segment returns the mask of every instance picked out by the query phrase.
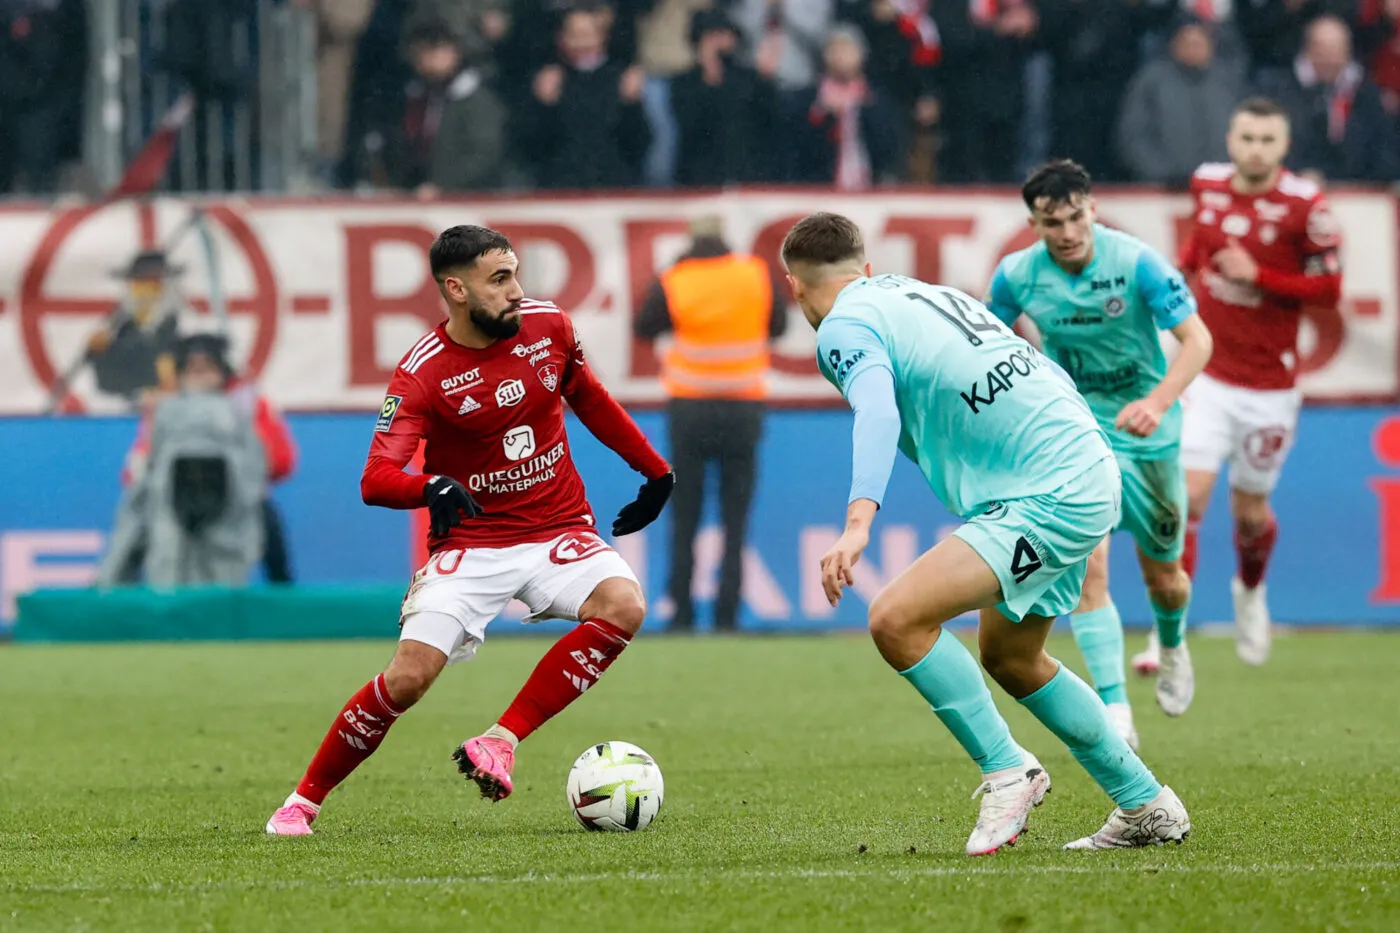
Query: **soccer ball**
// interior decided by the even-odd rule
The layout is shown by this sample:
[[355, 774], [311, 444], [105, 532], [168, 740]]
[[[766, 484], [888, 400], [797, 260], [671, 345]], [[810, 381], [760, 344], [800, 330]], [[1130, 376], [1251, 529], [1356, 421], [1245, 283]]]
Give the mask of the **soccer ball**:
[[644, 829], [657, 817], [663, 801], [664, 787], [661, 771], [652, 757], [639, 747], [625, 742], [613, 741], [600, 743], [589, 748], [575, 762], [567, 779], [567, 799], [574, 816], [585, 829], [592, 831], [628, 832]]

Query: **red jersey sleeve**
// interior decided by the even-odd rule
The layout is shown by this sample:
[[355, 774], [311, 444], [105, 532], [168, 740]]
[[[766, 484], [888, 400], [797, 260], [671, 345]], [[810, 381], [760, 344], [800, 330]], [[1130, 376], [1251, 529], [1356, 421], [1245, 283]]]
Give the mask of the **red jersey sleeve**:
[[1263, 291], [1272, 295], [1320, 305], [1335, 305], [1341, 298], [1342, 278], [1339, 254], [1340, 245], [1340, 231], [1325, 197], [1319, 196], [1308, 205], [1305, 217], [1305, 230], [1300, 242], [1303, 259], [1303, 270], [1300, 274], [1260, 265], [1256, 284]]
[[670, 472], [670, 466], [654, 448], [632, 418], [610, 394], [589, 367], [571, 321], [561, 313], [567, 345], [569, 349], [562, 389], [563, 396], [584, 426], [598, 439], [621, 456], [628, 465], [648, 479], [656, 479]]
[[289, 427], [276, 406], [263, 396], [258, 396], [256, 401], [255, 428], [265, 450], [269, 479], [273, 482], [278, 482], [290, 475], [296, 464], [297, 450]]
[[401, 369], [396, 368], [375, 425], [368, 458], [361, 480], [362, 499], [366, 504], [401, 509], [414, 509], [422, 506], [424, 488], [429, 478], [425, 475], [405, 473], [404, 469], [415, 455], [425, 431], [428, 410], [416, 381]]

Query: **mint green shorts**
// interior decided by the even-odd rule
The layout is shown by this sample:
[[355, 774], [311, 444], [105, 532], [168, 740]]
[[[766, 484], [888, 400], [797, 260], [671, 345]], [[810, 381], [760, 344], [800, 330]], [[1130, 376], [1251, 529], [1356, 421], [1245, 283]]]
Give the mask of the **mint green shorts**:
[[1088, 559], [1094, 548], [1118, 526], [1120, 520], [1122, 487], [1117, 461], [1110, 455], [1051, 493], [999, 502], [954, 531], [986, 561], [1001, 583], [1003, 601], [995, 608], [1008, 618], [1018, 622], [1027, 614], [1053, 618], [1070, 612], [1079, 605]]
[[1123, 506], [1119, 529], [1129, 532], [1144, 555], [1158, 561], [1172, 561], [1180, 558], [1183, 550], [1187, 511], [1187, 492], [1184, 469], [1178, 459], [1142, 460], [1118, 454], [1118, 465], [1122, 476]]

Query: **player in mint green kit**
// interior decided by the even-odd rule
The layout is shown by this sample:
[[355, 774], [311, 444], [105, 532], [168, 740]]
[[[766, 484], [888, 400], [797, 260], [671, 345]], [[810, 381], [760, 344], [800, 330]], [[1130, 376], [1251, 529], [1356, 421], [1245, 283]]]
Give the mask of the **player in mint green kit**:
[[[1185, 713], [1194, 695], [1194, 673], [1184, 637], [1192, 584], [1181, 563], [1186, 523], [1186, 485], [1179, 459], [1181, 408], [1177, 398], [1210, 358], [1212, 341], [1183, 278], [1161, 255], [1137, 239], [1097, 224], [1089, 174], [1075, 163], [1061, 159], [1033, 171], [1022, 192], [1040, 243], [1004, 258], [994, 273], [986, 306], [1008, 326], [1024, 313], [1037, 326], [1045, 352], [1068, 371], [1110, 440], [1123, 478], [1123, 512], [1120, 527], [1133, 535], [1163, 651], [1156, 692], [1160, 708], [1171, 717]], [[1135, 749], [1139, 744], [1125, 690], [1123, 624], [1108, 590], [1108, 537], [1090, 558], [1081, 602], [1071, 617], [1073, 632], [1093, 681], [1116, 728]], [[1180, 343], [1180, 350], [1168, 368], [1158, 330], [1170, 330]]]
[[795, 298], [817, 332], [819, 367], [853, 407], [853, 477], [844, 533], [822, 559], [822, 582], [829, 602], [836, 605], [868, 540], [898, 450], [915, 462], [942, 503], [967, 522], [887, 585], [869, 605], [870, 632], [884, 659], [919, 692], [983, 773], [981, 813], [965, 848], [969, 855], [989, 854], [1014, 842], [1051, 785], [1041, 762], [1014, 742], [970, 653], [942, 624], [969, 610], [981, 609], [978, 639], [982, 664], [995, 680], [1053, 732], [1117, 805], [1104, 827], [1066, 847], [1088, 849], [1142, 846], [1183, 840], [1191, 825], [1177, 794], [1162, 786], [1112, 726], [1093, 689], [1043, 651], [1054, 618], [1078, 605], [1088, 556], [1119, 521], [1120, 478], [1108, 440], [1062, 370], [963, 293], [895, 275], [871, 276], [859, 229], [847, 217], [818, 212], [797, 223], [783, 242], [783, 258]]

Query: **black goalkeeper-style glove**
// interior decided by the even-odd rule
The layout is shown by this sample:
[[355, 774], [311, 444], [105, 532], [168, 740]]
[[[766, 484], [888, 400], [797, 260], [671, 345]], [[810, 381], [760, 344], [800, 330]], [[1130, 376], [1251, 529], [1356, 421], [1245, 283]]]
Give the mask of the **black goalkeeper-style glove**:
[[446, 536], [452, 528], [483, 513], [483, 509], [472, 497], [465, 487], [457, 480], [444, 476], [433, 476], [424, 487], [424, 502], [430, 513], [432, 536], [440, 538]]
[[640, 487], [636, 500], [622, 507], [612, 526], [612, 535], [623, 536], [639, 531], [653, 522], [660, 514], [669, 499], [675, 484], [675, 472], [669, 472], [660, 477], [647, 481]]

